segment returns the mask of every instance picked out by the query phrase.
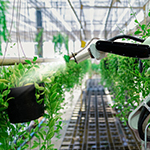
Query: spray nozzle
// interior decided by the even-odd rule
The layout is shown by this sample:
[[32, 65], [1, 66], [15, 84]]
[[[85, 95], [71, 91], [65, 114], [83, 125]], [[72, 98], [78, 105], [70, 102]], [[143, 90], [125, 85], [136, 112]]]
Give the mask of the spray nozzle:
[[87, 45], [83, 48], [77, 52], [73, 53], [70, 55], [64, 55], [64, 58], [66, 62], [70, 62], [68, 61], [73, 60], [77, 63], [81, 62], [82, 61], [91, 57], [91, 58], [95, 58], [92, 53], [94, 52], [92, 51], [91, 53], [91, 48], [93, 49], [93, 47], [92, 47], [87, 49], [89, 50], [79, 55], [78, 54], [82, 52], [84, 51], [82, 50], [85, 50], [90, 44], [93, 40], [99, 40], [99, 38], [95, 38], [91, 39]]

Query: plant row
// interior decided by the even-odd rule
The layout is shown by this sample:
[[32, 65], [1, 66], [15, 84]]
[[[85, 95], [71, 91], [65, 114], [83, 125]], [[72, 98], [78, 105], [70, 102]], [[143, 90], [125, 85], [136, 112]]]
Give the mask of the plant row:
[[[65, 65], [49, 64], [36, 64], [36, 58], [34, 58], [32, 63], [28, 60], [25, 61], [29, 64], [15, 64], [14, 66], [2, 67], [0, 71], [1, 71], [0, 80], [0, 98], [1, 96], [0, 103], [0, 149], [8, 150], [9, 149], [13, 150], [14, 149], [24, 149], [28, 148], [33, 149], [37, 147], [41, 150], [45, 150], [52, 149], [54, 145], [51, 143], [51, 139], [55, 134], [59, 134], [59, 130], [62, 129], [62, 120], [61, 116], [62, 114], [58, 111], [64, 108], [65, 104], [64, 105], [65, 94], [66, 90], [68, 92], [72, 90], [76, 86], [81, 85], [85, 74], [88, 72], [89, 66], [89, 61], [87, 60], [79, 64], [73, 63], [75, 62], [70, 62]], [[20, 88], [27, 88], [29, 92], [33, 87], [34, 89], [30, 94], [34, 92], [34, 96], [32, 96], [40, 106], [40, 109], [44, 108], [44, 112], [40, 111], [40, 115], [43, 115], [44, 121], [40, 122], [38, 118], [31, 120], [27, 120], [23, 122], [19, 120], [17, 123], [16, 119], [13, 123], [9, 115], [13, 114], [14, 110], [9, 108], [15, 99], [11, 94], [14, 88], [17, 94], [22, 92]], [[34, 141], [32, 145], [29, 144], [33, 136], [34, 135], [38, 140]], [[28, 126], [34, 122], [33, 128], [29, 129]], [[32, 113], [29, 111], [29, 115], [32, 116]], [[28, 112], [26, 111], [24, 112], [25, 116]], [[25, 101], [22, 105], [26, 106]], [[19, 95], [24, 95], [24, 99], [25, 97], [24, 93]], [[18, 101], [21, 102], [23, 98]], [[31, 103], [26, 105], [32, 105]], [[37, 114], [34, 111], [33, 114]]]
[[145, 97], [149, 94], [150, 82], [150, 77], [149, 79], [150, 73], [150, 60], [141, 60], [137, 58], [132, 58], [114, 55], [115, 54], [108, 54], [108, 56], [102, 60], [101, 59], [100, 66], [101, 82], [111, 91], [114, 96], [113, 100], [114, 104], [113, 107], [115, 107], [118, 111], [118, 116], [121, 120], [126, 122], [128, 117], [129, 113], [138, 106]]

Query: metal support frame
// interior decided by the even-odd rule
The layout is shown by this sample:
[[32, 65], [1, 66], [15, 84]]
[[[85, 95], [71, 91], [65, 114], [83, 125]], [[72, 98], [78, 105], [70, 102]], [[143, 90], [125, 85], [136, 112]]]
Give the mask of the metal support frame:
[[36, 51], [35, 52], [39, 57], [43, 57], [43, 33], [40, 31], [43, 30], [42, 21], [42, 10], [38, 8], [36, 10], [36, 16], [37, 30], [37, 36], [40, 36], [40, 39], [38, 39], [37, 44]]
[[[43, 12], [49, 19], [50, 17], [51, 22], [57, 22], [56, 26], [61, 29], [62, 29], [63, 32], [65, 28], [67, 32], [68, 35], [68, 31], [70, 33], [69, 34], [73, 40], [76, 39], [77, 39], [77, 37], [74, 33], [69, 31], [68, 30], [65, 26], [65, 25], [61, 23], [63, 22], [59, 22], [61, 21], [57, 19], [59, 18], [54, 17], [53, 13], [47, 10], [46, 7], [43, 7]], [[42, 7], [40, 3], [34, 0], [30, 0], [30, 4], [33, 4], [31, 6], [32, 8], [32, 6], [35, 7], [41, 8]], [[67, 24], [65, 21], [64, 22]]]
[[112, 0], [110, 6], [109, 10], [108, 11], [107, 17], [105, 23], [105, 29], [104, 27], [105, 33], [105, 39], [107, 39], [107, 25], [109, 17], [113, 3], [113, 0]]
[[[83, 39], [84, 38], [85, 39], [85, 31], [82, 25], [81, 20], [79, 18], [72, 4], [72, 5], [70, 0], [68, 0], [68, 2], [79, 23], [81, 28], [80, 34], [81, 34], [81, 36], [80, 39]], [[83, 34], [82, 34], [82, 31], [83, 31]], [[81, 3], [81, 4], [83, 4]], [[80, 8], [81, 9], [81, 7]], [[80, 1], [81, 2], [81, 1]]]

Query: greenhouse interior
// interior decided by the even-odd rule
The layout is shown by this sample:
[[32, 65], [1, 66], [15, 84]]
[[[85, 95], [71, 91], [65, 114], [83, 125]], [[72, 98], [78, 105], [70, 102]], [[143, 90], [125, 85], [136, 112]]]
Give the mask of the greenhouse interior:
[[0, 0], [0, 95], [0, 150], [100, 150], [150, 150], [150, 46], [150, 0]]

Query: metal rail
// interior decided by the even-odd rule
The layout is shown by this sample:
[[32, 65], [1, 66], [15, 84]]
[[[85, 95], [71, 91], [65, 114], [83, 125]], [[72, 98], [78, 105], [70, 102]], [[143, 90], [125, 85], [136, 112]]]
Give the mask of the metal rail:
[[87, 83], [87, 87], [86, 91], [83, 91], [82, 103], [80, 100], [79, 100], [76, 106], [69, 125], [65, 136], [61, 145], [60, 150], [140, 150], [140, 142], [137, 141], [136, 138], [128, 126], [124, 126], [123, 122], [121, 122], [118, 118], [114, 117], [116, 112], [112, 110], [108, 103], [107, 96], [105, 95], [103, 87], [99, 84], [100, 80], [98, 79], [90, 79]]

